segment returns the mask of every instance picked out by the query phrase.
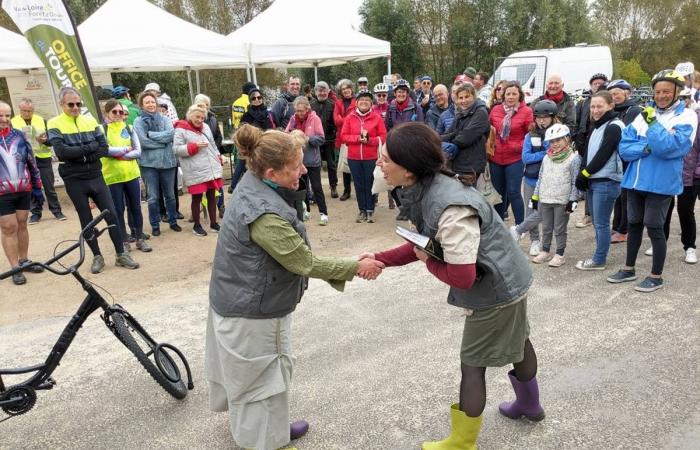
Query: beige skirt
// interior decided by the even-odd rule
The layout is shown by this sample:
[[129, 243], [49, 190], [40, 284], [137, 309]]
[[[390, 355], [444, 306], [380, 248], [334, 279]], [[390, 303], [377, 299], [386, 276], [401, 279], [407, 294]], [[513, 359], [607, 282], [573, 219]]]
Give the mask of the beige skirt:
[[207, 323], [205, 358], [205, 376], [208, 382], [210, 410], [219, 412], [228, 411], [232, 436], [239, 446], [259, 450], [275, 450], [288, 444], [290, 440], [288, 397], [287, 393], [292, 376], [294, 361], [291, 351], [291, 314], [281, 318], [271, 319], [250, 319], [235, 317], [222, 317], [210, 308]]

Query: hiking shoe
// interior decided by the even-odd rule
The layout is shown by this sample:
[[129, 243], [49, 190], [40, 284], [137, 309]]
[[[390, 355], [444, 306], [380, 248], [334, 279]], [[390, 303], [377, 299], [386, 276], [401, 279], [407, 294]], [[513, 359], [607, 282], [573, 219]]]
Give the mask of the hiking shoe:
[[37, 223], [41, 220], [41, 216], [34, 214], [32, 214], [28, 222], [29, 225], [33, 225]]
[[345, 190], [338, 200], [343, 201], [345, 201], [349, 199], [351, 195], [351, 194], [350, 190]]
[[170, 229], [175, 232], [181, 232], [182, 230], [182, 228], [176, 223], [170, 225]]
[[531, 261], [536, 264], [541, 264], [549, 261], [552, 259], [552, 255], [548, 252], [542, 251], [540, 251], [537, 256], [534, 257]]
[[125, 252], [117, 255], [115, 263], [116, 266], [122, 267], [130, 269], [135, 269], [139, 268], [139, 264], [133, 260], [129, 253]]
[[330, 191], [331, 189], [330, 196], [331, 194], [331, 198], [338, 198], [339, 196], [337, 191], [337, 187], [335, 186], [331, 186]]
[[320, 226], [324, 226], [328, 225], [329, 220], [328, 215], [321, 213], [320, 215], [319, 224]]
[[139, 239], [144, 240], [148, 240], [150, 237], [150, 235], [144, 232], [143, 231], [139, 237]]
[[603, 270], [607, 268], [605, 264], [598, 264], [594, 263], [592, 259], [588, 259], [586, 260], [581, 260], [576, 263], [575, 267], [580, 270], [587, 271]]
[[559, 267], [563, 266], [566, 262], [566, 260], [565, 256], [557, 254], [555, 254], [553, 258], [548, 263], [549, 267]]
[[137, 240], [135, 245], [137, 249], [147, 253], [152, 251], [152, 249], [148, 243], [147, 243], [143, 240]]
[[369, 223], [375, 223], [374, 212], [372, 211], [368, 211], [367, 214], [367, 218], [366, 222]]
[[101, 255], [95, 255], [93, 259], [93, 260], [90, 271], [94, 274], [97, 274], [103, 271], [105, 266], [104, 257]]
[[26, 278], [22, 272], [19, 272], [12, 275], [12, 280], [15, 285], [22, 285], [26, 283]]
[[575, 224], [576, 229], [577, 228], [583, 228], [588, 226], [592, 224], [591, 216], [585, 215]]
[[662, 288], [664, 284], [663, 279], [647, 276], [644, 280], [634, 287], [635, 290], [641, 292], [652, 292]]
[[135, 243], [137, 240], [136, 236], [132, 234], [127, 238], [126, 242], [130, 244], [133, 243]]
[[161, 232], [159, 228], [153, 228], [152, 231], [152, 235], [156, 237], [160, 236], [161, 234]]
[[129, 243], [127, 242], [123, 242], [123, 251], [125, 252], [129, 252], [131, 251], [131, 247]]
[[220, 225], [217, 223], [213, 223], [215, 224], [211, 224], [210, 227], [211, 231], [215, 233], [219, 233], [220, 231]]
[[611, 237], [611, 244], [623, 243], [626, 242], [627, 238], [627, 234], [619, 233], [614, 231]]
[[607, 281], [611, 283], [620, 283], [624, 282], [633, 281], [637, 279], [636, 274], [634, 270], [627, 270], [621, 269], [614, 274], [607, 277]]
[[535, 240], [531, 242], [531, 243], [528, 254], [533, 257], [538, 255], [540, 251], [541, 245], [540, 241], [539, 240]]
[[698, 261], [697, 257], [696, 250], [695, 248], [688, 248], [685, 253], [686, 254], [685, 258], [685, 262], [689, 264], [696, 264]]
[[357, 216], [356, 219], [356, 223], [362, 223], [367, 221], [367, 215], [365, 211], [360, 211]]
[[182, 220], [184, 219], [184, 215], [178, 211], [179, 212], [176, 212], [175, 216], [177, 220]]
[[66, 221], [67, 219], [67, 217], [61, 212], [56, 212], [58, 213], [54, 214], [55, 219], [59, 220], [60, 221]]
[[515, 241], [517, 243], [519, 242], [521, 238], [521, 234], [517, 232], [516, 226], [514, 225], [509, 228], [509, 231], [512, 237]]
[[643, 253], [647, 256], [653, 256], [653, 247], [650, 247]]
[[207, 236], [207, 234], [206, 232], [201, 225], [202, 224], [195, 224], [192, 231], [195, 236], [202, 237]]

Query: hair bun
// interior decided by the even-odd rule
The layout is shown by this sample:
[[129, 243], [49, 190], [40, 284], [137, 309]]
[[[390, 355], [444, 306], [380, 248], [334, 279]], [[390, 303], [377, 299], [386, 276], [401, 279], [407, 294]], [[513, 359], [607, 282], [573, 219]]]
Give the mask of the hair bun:
[[259, 144], [263, 134], [263, 130], [248, 124], [242, 124], [233, 137], [234, 142], [238, 148], [240, 155], [245, 158], [250, 158], [254, 153], [256, 148]]

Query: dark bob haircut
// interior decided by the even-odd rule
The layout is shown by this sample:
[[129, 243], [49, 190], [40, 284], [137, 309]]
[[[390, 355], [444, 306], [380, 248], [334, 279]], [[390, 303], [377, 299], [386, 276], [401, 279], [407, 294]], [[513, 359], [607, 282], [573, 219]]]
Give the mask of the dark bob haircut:
[[423, 123], [415, 122], [408, 122], [393, 127], [387, 135], [386, 144], [388, 153], [391, 160], [415, 175], [418, 181], [441, 172], [445, 164], [445, 160], [441, 145], [441, 140], [437, 133]]

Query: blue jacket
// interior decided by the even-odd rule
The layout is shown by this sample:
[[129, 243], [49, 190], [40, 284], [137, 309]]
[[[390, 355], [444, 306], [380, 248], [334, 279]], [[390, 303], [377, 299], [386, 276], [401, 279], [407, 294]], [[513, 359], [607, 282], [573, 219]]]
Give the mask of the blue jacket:
[[455, 118], [455, 108], [454, 103], [451, 103], [446, 111], [441, 114], [438, 120], [436, 131], [439, 134], [444, 134], [450, 129]]
[[683, 190], [682, 176], [683, 160], [693, 145], [698, 125], [698, 117], [692, 110], [685, 108], [685, 104], [680, 101], [664, 111], [656, 110], [656, 120], [649, 126], [641, 114], [623, 130], [619, 148], [620, 157], [630, 163], [625, 172], [621, 186], [625, 188], [665, 195], [680, 195]]
[[[541, 163], [544, 158], [549, 147], [549, 142], [545, 141], [541, 136], [541, 145], [534, 149], [533, 150], [532, 133], [528, 133], [525, 138], [522, 151], [522, 160], [525, 165], [536, 164]], [[523, 178], [528, 185], [535, 187], [538, 179], [525, 176]]]
[[160, 169], [168, 169], [177, 167], [177, 159], [173, 149], [174, 129], [172, 122], [169, 118], [157, 113], [153, 117], [153, 121], [154, 125], [157, 130], [148, 130], [147, 122], [150, 118], [142, 114], [134, 121], [134, 129], [138, 137], [142, 150], [139, 166]]

